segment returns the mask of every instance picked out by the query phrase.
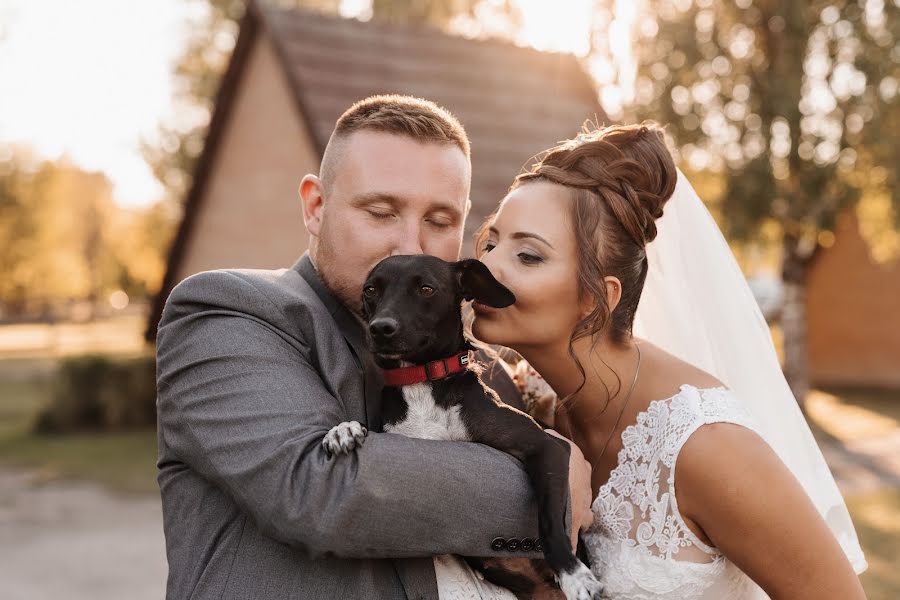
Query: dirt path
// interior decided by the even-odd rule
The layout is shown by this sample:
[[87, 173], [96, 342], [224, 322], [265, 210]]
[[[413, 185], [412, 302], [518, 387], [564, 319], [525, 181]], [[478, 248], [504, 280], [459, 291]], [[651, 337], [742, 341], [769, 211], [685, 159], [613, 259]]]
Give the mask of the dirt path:
[[35, 473], [4, 471], [0, 472], [0, 593], [4, 600], [122, 600], [159, 600], [164, 598], [167, 569], [159, 498], [153, 496], [125, 496], [113, 494], [94, 484], [67, 481], [41, 482]]
[[[95, 484], [69, 481], [42, 482], [37, 473], [0, 470], [0, 596], [4, 600], [122, 600], [161, 600], [164, 596], [167, 570], [159, 497], [114, 494]], [[823, 443], [823, 451], [845, 495], [873, 491], [888, 486], [900, 486], [900, 434], [899, 430], [877, 438], [840, 443]]]

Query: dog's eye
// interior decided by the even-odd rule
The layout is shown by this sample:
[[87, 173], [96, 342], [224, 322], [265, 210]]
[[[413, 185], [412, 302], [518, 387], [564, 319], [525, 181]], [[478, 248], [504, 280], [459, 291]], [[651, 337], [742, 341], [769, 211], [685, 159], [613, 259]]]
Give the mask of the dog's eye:
[[375, 287], [370, 285], [371, 286], [366, 286], [363, 291], [365, 297], [368, 298], [373, 298], [375, 295], [376, 291]]
[[433, 287], [425, 285], [424, 285], [420, 287], [419, 291], [420, 295], [425, 296], [423, 297], [428, 297], [433, 295], [435, 291]]

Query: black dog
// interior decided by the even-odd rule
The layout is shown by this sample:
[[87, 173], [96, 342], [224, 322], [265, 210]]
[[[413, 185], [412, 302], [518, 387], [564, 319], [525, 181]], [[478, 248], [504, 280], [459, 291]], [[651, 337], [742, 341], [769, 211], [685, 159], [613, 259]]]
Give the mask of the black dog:
[[[464, 336], [461, 314], [462, 300], [473, 300], [499, 309], [515, 303], [514, 295], [499, 283], [481, 261], [468, 259], [451, 264], [430, 255], [389, 257], [378, 264], [369, 274], [363, 288], [363, 314], [368, 323], [370, 347], [385, 376], [383, 411], [384, 431], [422, 438], [480, 442], [506, 452], [523, 462], [536, 492], [539, 514], [539, 528], [544, 556], [568, 600], [592, 600], [600, 597], [601, 587], [589, 569], [573, 554], [564, 522], [569, 452], [564, 442], [546, 433], [530, 416], [501, 402], [493, 391], [485, 387], [468, 363], [470, 346]], [[329, 432], [322, 444], [330, 453], [349, 452], [365, 440], [366, 430], [357, 422], [339, 424]], [[509, 587], [515, 578], [511, 572], [503, 578], [502, 569], [485, 568], [485, 575], [490, 579], [493, 570], [496, 582]]]

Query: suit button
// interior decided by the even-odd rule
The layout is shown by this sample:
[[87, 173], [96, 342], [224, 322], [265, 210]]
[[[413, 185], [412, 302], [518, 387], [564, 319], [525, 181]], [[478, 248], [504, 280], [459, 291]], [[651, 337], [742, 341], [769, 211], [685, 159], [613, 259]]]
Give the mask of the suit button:
[[520, 549], [524, 552], [528, 552], [534, 549], [536, 543], [530, 538], [524, 538], [521, 543]]
[[535, 540], [534, 550], [539, 552], [543, 552], [543, 548], [541, 540], [537, 539], [539, 540]]
[[498, 538], [493, 539], [491, 543], [491, 549], [495, 551], [500, 551], [505, 548], [507, 543], [505, 539], [501, 537], [496, 537]]
[[509, 551], [513, 552], [519, 549], [520, 544], [520, 540], [516, 538], [512, 538], [507, 541], [506, 547]]

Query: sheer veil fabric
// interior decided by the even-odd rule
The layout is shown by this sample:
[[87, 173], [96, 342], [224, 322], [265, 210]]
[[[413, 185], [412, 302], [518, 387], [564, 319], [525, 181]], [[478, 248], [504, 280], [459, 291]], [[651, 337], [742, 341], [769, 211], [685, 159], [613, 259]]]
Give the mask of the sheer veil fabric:
[[845, 503], [782, 372], [767, 325], [731, 250], [714, 220], [680, 169], [676, 189], [657, 224], [659, 236], [647, 247], [649, 270], [635, 322], [634, 333], [719, 378], [747, 408], [761, 434], [798, 479], [833, 532], [857, 573], [863, 572], [867, 565]]

